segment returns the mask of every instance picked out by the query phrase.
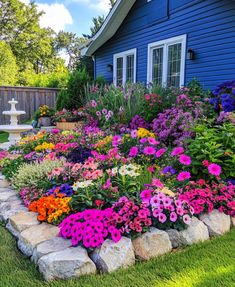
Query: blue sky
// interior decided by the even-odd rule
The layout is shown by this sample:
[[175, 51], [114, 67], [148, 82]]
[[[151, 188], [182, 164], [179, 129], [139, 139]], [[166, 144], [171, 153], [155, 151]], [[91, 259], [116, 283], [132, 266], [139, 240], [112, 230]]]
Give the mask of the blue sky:
[[[50, 27], [56, 31], [63, 30], [76, 33], [78, 36], [82, 36], [83, 33], [87, 35], [92, 24], [92, 17], [100, 15], [104, 15], [106, 16], [109, 11], [109, 0], [66, 0], [62, 1], [50, 0], [35, 0], [35, 2], [38, 6], [38, 10], [42, 10], [46, 13], [41, 17], [40, 23], [42, 27]], [[28, 4], [30, 0], [20, 0], [26, 4]]]

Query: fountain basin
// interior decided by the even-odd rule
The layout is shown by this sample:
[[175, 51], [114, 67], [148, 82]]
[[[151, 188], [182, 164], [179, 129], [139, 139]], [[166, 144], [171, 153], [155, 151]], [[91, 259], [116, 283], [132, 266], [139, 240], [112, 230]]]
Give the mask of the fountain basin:
[[11, 115], [9, 116], [13, 115], [17, 116], [18, 115], [22, 115], [26, 113], [25, 111], [3, 111], [2, 114], [7, 115]]
[[0, 125], [0, 130], [10, 133], [9, 134], [8, 140], [11, 145], [15, 144], [17, 142], [21, 139], [21, 133], [24, 132], [31, 130], [32, 130], [32, 126], [28, 125], [15, 125], [17, 126], [9, 125]]

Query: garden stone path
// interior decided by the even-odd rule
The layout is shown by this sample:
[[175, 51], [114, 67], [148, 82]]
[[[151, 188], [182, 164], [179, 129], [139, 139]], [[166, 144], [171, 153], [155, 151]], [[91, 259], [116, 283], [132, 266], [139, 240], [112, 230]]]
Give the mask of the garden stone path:
[[10, 183], [6, 181], [4, 176], [0, 173], [0, 220], [6, 224], [6, 228], [16, 237], [19, 249], [35, 263], [46, 280], [61, 279], [66, 279], [74, 277], [79, 277], [86, 274], [95, 274], [97, 271], [102, 272], [112, 272], [120, 268], [125, 268], [134, 264], [136, 259], [147, 260], [154, 257], [157, 257], [169, 252], [174, 248], [207, 240], [212, 236], [217, 236], [229, 231], [231, 226], [235, 226], [235, 219], [228, 216], [215, 210], [212, 213], [203, 215], [198, 219], [193, 217], [191, 222], [187, 229], [180, 231], [172, 229], [164, 231], [154, 228], [133, 240], [123, 237], [117, 244], [110, 240], [106, 240], [101, 247], [96, 249], [89, 255], [86, 249], [79, 247], [71, 247], [71, 241], [58, 237], [59, 231], [58, 227], [45, 223], [40, 223], [37, 219], [37, 214], [29, 211], [23, 204], [15, 191], [11, 188]]

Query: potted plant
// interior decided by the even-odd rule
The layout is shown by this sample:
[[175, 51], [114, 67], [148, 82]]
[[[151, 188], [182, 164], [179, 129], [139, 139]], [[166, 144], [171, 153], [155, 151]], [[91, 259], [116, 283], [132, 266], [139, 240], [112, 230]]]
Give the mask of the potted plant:
[[55, 111], [54, 109], [49, 107], [50, 106], [44, 105], [42, 106], [40, 106], [38, 110], [35, 112], [34, 116], [34, 120], [36, 120], [39, 127], [43, 127], [50, 126], [52, 125], [51, 118], [54, 115]]
[[83, 123], [84, 115], [82, 109], [76, 110], [78, 109], [75, 109], [71, 111], [64, 109], [63, 110], [56, 112], [54, 116], [53, 115], [53, 120], [56, 124], [56, 126], [58, 129], [65, 130], [71, 130], [78, 127], [82, 126], [84, 122]]

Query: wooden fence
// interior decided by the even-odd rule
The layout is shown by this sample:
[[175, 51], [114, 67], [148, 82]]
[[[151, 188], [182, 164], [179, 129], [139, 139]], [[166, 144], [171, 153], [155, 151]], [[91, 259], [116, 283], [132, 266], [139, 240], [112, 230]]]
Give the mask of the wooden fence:
[[35, 111], [42, 105], [47, 105], [50, 107], [55, 107], [56, 97], [60, 89], [50, 88], [43, 88], [21, 87], [0, 86], [0, 124], [9, 124], [9, 116], [3, 116], [1, 112], [10, 110], [10, 104], [7, 102], [13, 98], [19, 102], [16, 106], [16, 110], [22, 110], [26, 112], [26, 114], [19, 117], [19, 122], [25, 121], [31, 119]]

